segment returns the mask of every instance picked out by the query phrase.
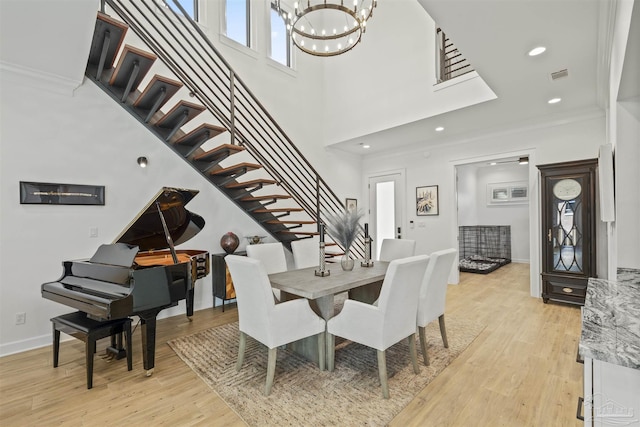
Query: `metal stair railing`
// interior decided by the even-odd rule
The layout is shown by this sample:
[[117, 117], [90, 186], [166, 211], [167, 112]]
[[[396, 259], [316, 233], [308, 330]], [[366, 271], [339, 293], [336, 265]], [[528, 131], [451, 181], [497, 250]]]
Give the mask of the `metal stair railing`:
[[[243, 146], [263, 167], [316, 222], [325, 221], [324, 212], [344, 212], [345, 206], [241, 79], [200, 28], [188, 15], [177, 0], [103, 0], [157, 56], [230, 133], [231, 143]], [[356, 255], [364, 258], [364, 240], [360, 235], [351, 251]], [[164, 4], [171, 1], [175, 5], [175, 9]]]
[[437, 56], [438, 68], [437, 67], [438, 74], [437, 79], [439, 84], [441, 83], [474, 71], [474, 70], [469, 62], [448, 38], [441, 28], [437, 28], [436, 32], [437, 48], [438, 52]]

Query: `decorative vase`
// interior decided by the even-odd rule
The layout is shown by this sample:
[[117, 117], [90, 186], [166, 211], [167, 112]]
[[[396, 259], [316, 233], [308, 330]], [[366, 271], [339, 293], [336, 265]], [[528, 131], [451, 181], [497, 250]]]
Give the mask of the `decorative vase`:
[[237, 235], [231, 232], [227, 232], [227, 233], [223, 235], [220, 241], [220, 245], [224, 251], [228, 254], [232, 254], [236, 250], [239, 245], [239, 239]]
[[349, 271], [353, 270], [355, 262], [354, 260], [350, 258], [350, 249], [346, 249], [344, 254], [341, 259], [341, 266], [344, 271]]

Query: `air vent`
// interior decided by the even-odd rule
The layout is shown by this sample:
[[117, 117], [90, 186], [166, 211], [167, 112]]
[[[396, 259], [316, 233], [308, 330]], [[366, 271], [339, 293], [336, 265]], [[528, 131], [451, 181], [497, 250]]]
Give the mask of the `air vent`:
[[562, 69], [564, 70], [561, 70], [551, 73], [551, 78], [552, 80], [556, 80], [561, 78], [568, 77], [568, 70], [566, 69]]

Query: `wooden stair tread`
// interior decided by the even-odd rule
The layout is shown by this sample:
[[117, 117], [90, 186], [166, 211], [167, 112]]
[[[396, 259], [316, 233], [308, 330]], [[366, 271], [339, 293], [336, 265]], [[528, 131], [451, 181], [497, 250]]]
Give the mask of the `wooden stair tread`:
[[257, 209], [251, 212], [258, 213], [271, 213], [290, 212], [300, 212], [304, 210], [305, 209], [299, 208], [272, 208], [274, 209], [260, 208], [262, 209]]
[[[226, 128], [206, 123], [204, 123], [183, 136], [176, 140], [175, 144], [181, 145], [194, 146], [200, 142], [200, 145], [206, 141], [201, 139], [207, 134], [205, 133], [209, 132], [207, 139], [210, 139], [222, 133], [226, 132]], [[231, 145], [229, 144], [223, 144], [226, 145]]]
[[240, 201], [260, 201], [278, 199], [290, 199], [291, 197], [292, 196], [281, 194], [275, 194], [277, 195], [272, 195], [250, 196], [246, 196], [241, 198]]
[[312, 224], [316, 224], [317, 222], [312, 220], [308, 220], [292, 221], [293, 220], [282, 221], [277, 219], [273, 219], [275, 220], [270, 220], [265, 222], [271, 224], [293, 225], [301, 225]]
[[219, 176], [232, 175], [243, 170], [249, 171], [258, 169], [262, 168], [262, 165], [250, 163], [246, 162], [241, 163], [224, 168], [211, 171], [209, 174]]
[[126, 87], [132, 73], [134, 66], [134, 62], [138, 60], [139, 71], [130, 90], [135, 91], [157, 58], [154, 54], [137, 48], [130, 45], [125, 45], [114, 71], [109, 82], [109, 85], [120, 88]]
[[231, 182], [224, 185], [225, 188], [234, 189], [239, 189], [257, 186], [262, 185], [269, 185], [276, 184], [277, 181], [269, 179], [254, 179], [249, 181], [239, 182]]
[[318, 232], [302, 231], [284, 230], [280, 230], [282, 231], [277, 231], [282, 234], [297, 235], [303, 235], [312, 236], [320, 234]]
[[[207, 108], [203, 106], [182, 100], [174, 106], [174, 107], [155, 123], [155, 126], [163, 128], [173, 128], [179, 124], [183, 125], [195, 117]], [[186, 112], [186, 120], [183, 120]]]
[[116, 56], [120, 49], [128, 29], [128, 25], [113, 18], [101, 12], [98, 12], [93, 38], [88, 60], [88, 64], [98, 65], [100, 60], [105, 38], [105, 32], [109, 30], [110, 36], [110, 40], [104, 65], [104, 69], [111, 69]]
[[227, 157], [231, 155], [245, 150], [245, 148], [238, 145], [228, 144], [223, 144], [210, 150], [200, 154], [194, 157], [193, 160], [198, 161], [212, 161]]
[[159, 97], [162, 96], [162, 91], [164, 88], [164, 99], [156, 106], [156, 110], [160, 108], [183, 86], [181, 82], [155, 74], [152, 79], [133, 104], [134, 107], [150, 110], [154, 105]]

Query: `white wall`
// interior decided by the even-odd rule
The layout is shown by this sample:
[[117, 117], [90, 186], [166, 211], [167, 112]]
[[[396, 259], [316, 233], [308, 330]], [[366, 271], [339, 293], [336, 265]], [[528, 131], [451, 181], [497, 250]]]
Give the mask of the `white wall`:
[[325, 73], [323, 85], [324, 95], [327, 103], [324, 123], [329, 125], [325, 131], [325, 144], [329, 145], [423, 119], [464, 107], [496, 98], [493, 92], [480, 77], [463, 81], [441, 90], [436, 86], [436, 59], [435, 23], [420, 4], [414, 0], [379, 1], [360, 43], [346, 55], [323, 59]]
[[[73, 97], [35, 89], [29, 79], [4, 72], [2, 80], [1, 176], [0, 271], [0, 354], [50, 343], [50, 318], [69, 311], [69, 307], [41, 298], [40, 284], [58, 279], [62, 273], [61, 261], [90, 257], [101, 243], [111, 243], [162, 186], [183, 187], [202, 191], [186, 208], [203, 216], [206, 222], [204, 230], [181, 248], [206, 250], [212, 253], [222, 252], [218, 241], [225, 232], [232, 231], [241, 237], [260, 233], [261, 227], [238, 208], [92, 83], [88, 82], [76, 90]], [[28, 181], [104, 185], [106, 189], [105, 206], [76, 206], [20, 205], [19, 200], [19, 181]], [[199, 281], [196, 288], [195, 309], [212, 307], [211, 276]], [[149, 166], [142, 170], [135, 161], [141, 154], [149, 158]], [[179, 307], [163, 311], [162, 316], [184, 313], [184, 301]], [[15, 325], [15, 315], [25, 311], [27, 320], [25, 325]], [[97, 238], [89, 238], [89, 229], [96, 226], [99, 234]]]
[[[522, 152], [533, 153], [530, 157], [530, 172], [529, 176], [530, 204], [539, 198], [539, 194], [536, 165], [597, 157], [599, 146], [603, 143], [605, 134], [604, 116], [586, 116], [573, 122], [545, 127], [529, 128], [499, 134], [485, 135], [453, 142], [445, 146], [427, 147], [420, 151], [380, 155], [368, 157], [363, 161], [363, 172], [365, 177], [388, 170], [405, 169], [407, 180], [407, 199], [405, 203], [406, 218], [403, 219], [405, 238], [417, 240], [416, 253], [428, 253], [448, 247], [457, 247], [455, 227], [456, 215], [454, 208], [454, 168], [456, 164], [474, 163], [482, 159], [505, 157], [504, 153]], [[416, 186], [439, 185], [440, 203], [440, 212], [438, 216], [416, 217], [413, 196]], [[539, 221], [537, 217], [534, 222], [535, 230], [529, 232], [530, 242], [539, 242]], [[424, 222], [426, 226], [409, 229], [405, 226], [412, 220], [416, 223]], [[532, 293], [536, 287], [537, 276], [532, 275]], [[539, 262], [539, 253], [530, 252], [530, 259], [536, 255]], [[529, 213], [531, 218], [531, 207]]]
[[268, 1], [251, 1], [253, 22], [252, 26], [255, 36], [255, 44], [250, 48], [240, 45], [221, 34], [224, 0], [201, 2], [201, 20], [206, 23], [204, 30], [212, 42], [230, 64], [240, 78], [250, 89], [307, 159], [312, 159], [312, 165], [334, 190], [341, 199], [348, 197], [360, 198], [361, 184], [360, 160], [357, 156], [326, 151], [324, 147], [326, 132], [332, 130], [325, 118], [325, 86], [324, 82], [325, 60], [298, 52], [294, 50], [294, 68], [287, 68], [269, 58], [269, 42], [270, 38], [269, 17], [270, 10]]
[[616, 196], [616, 227], [618, 231], [617, 236], [617, 266], [629, 268], [640, 268], [640, 169], [637, 164], [640, 159], [640, 101], [634, 100], [618, 103], [617, 114], [617, 141], [615, 154]]
[[[2, 121], [0, 140], [0, 211], [2, 219], [0, 229], [0, 355], [50, 344], [50, 318], [69, 311], [69, 307], [43, 299], [40, 294], [40, 284], [58, 279], [62, 273], [61, 261], [90, 257], [101, 243], [110, 243], [163, 185], [196, 189], [202, 192], [187, 206], [190, 210], [203, 216], [207, 223], [203, 232], [182, 247], [220, 252], [219, 239], [226, 231], [234, 231], [239, 237], [266, 233], [259, 226], [92, 83], [87, 81], [70, 96], [70, 90], [59, 91], [58, 83], [68, 86], [66, 78], [50, 77], [44, 82], [41, 73], [24, 73], [1, 57], [0, 110]], [[283, 70], [266, 57], [265, 46], [257, 46], [257, 51], [250, 55], [220, 42], [216, 33], [215, 40], [234, 68], [340, 198], [349, 197], [360, 198], [361, 184], [359, 159], [349, 155], [325, 151], [321, 142], [323, 123], [315, 118], [315, 111], [322, 109], [315, 98], [323, 89], [312, 82], [321, 80], [313, 66], [305, 67], [303, 61], [299, 61], [300, 74]], [[19, 205], [18, 186], [20, 180], [31, 181], [105, 185], [106, 189], [106, 206], [61, 206]], [[212, 307], [211, 277], [199, 281], [196, 291], [195, 309]], [[185, 313], [183, 301], [178, 307], [162, 311], [160, 317]], [[149, 158], [149, 168], [139, 169], [135, 160], [143, 154]], [[3, 27], [3, 39], [20, 44], [20, 35], [7, 33]], [[26, 312], [27, 323], [15, 326], [15, 314]], [[98, 238], [89, 238], [89, 229], [96, 227], [99, 232]], [[11, 2], [11, 8], [29, 7], [20, 2]]]
[[516, 164], [498, 164], [494, 166], [489, 166], [485, 163], [459, 166], [457, 170], [458, 182], [458, 225], [509, 225], [511, 229], [511, 257], [514, 262], [529, 262], [529, 207], [528, 203], [494, 205], [487, 203], [487, 185], [495, 183], [522, 182], [528, 183], [529, 167]]
[[[628, 0], [620, 0], [616, 4], [615, 24], [612, 33], [611, 59], [609, 69], [609, 111], [607, 124], [608, 140], [614, 146], [616, 220], [611, 226], [612, 244], [608, 255], [611, 266], [610, 275], [615, 275], [615, 267], [640, 268], [640, 197], [640, 171], [638, 167], [640, 156], [640, 100], [638, 90], [638, 26], [640, 22], [640, 5], [638, 1]], [[625, 87], [624, 80], [636, 82]]]

